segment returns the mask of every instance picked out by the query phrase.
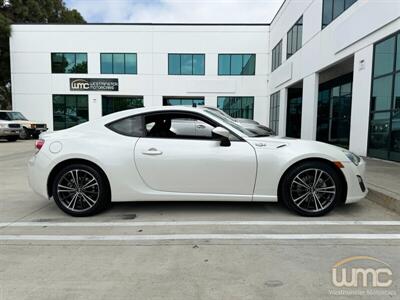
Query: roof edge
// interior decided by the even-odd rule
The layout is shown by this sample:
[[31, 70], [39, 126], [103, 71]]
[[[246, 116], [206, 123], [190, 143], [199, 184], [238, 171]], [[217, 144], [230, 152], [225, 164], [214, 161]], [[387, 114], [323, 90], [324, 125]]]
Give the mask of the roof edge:
[[78, 24], [74, 23], [12, 23], [12, 25], [36, 25], [40, 26], [47, 25], [77, 25], [75, 26], [84, 25], [84, 26], [91, 25], [126, 25], [149, 26], [270, 26], [271, 23], [82, 23]]

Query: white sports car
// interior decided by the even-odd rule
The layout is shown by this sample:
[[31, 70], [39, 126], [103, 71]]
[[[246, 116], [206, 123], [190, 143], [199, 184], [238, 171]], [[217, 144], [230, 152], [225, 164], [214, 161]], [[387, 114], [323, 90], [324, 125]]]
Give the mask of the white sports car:
[[346, 150], [320, 142], [272, 137], [258, 137], [230, 119], [207, 108], [173, 107], [153, 107], [122, 111], [61, 131], [43, 134], [36, 144], [37, 152], [29, 161], [29, 179], [31, 187], [43, 197], [53, 198], [60, 209], [73, 216], [88, 216], [105, 209], [111, 201], [257, 201], [271, 202], [280, 201], [289, 208], [304, 216], [319, 216], [331, 211], [337, 204], [354, 202], [363, 198], [367, 192], [364, 182], [365, 163], [360, 157]]

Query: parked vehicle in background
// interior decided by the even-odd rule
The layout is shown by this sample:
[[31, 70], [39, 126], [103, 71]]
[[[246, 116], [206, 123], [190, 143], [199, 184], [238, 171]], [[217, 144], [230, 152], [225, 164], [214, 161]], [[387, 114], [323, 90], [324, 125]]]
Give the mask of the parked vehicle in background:
[[4, 111], [0, 111], [2, 114], [2, 118], [4, 118], [4, 120], [11, 121], [14, 123], [20, 124], [21, 129], [19, 132], [19, 137], [23, 139], [26, 139], [31, 137], [36, 139], [39, 137], [40, 133], [47, 131], [47, 125], [44, 123], [37, 122], [28, 120], [22, 113], [14, 111], [10, 111], [2, 110]]
[[256, 121], [251, 119], [239, 118], [234, 118], [229, 115], [222, 110], [218, 108], [209, 106], [203, 106], [206, 108], [214, 111], [221, 114], [225, 117], [226, 117], [239, 124], [246, 129], [255, 134], [258, 136], [267, 136], [276, 135], [276, 133], [270, 128], [266, 126], [260, 124]]
[[10, 120], [10, 118], [7, 111], [0, 111], [0, 139], [5, 139], [9, 141], [16, 141], [18, 138], [20, 134], [21, 129], [21, 125], [17, 122]]

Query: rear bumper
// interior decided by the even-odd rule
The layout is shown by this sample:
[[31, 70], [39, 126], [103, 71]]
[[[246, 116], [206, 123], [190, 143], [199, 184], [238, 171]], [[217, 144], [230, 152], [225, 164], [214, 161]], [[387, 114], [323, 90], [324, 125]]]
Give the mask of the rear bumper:
[[50, 163], [50, 159], [46, 155], [42, 153], [38, 153], [33, 156], [28, 162], [28, 181], [30, 186], [34, 192], [45, 198], [49, 198], [48, 195], [47, 188], [48, 172]]

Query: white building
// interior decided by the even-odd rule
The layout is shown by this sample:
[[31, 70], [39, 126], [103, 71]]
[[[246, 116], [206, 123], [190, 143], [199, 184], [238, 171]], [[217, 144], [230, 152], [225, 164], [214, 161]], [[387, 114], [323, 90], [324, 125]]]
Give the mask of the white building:
[[400, 1], [364, 0], [286, 0], [270, 24], [180, 24], [13, 25], [10, 45], [13, 98], [14, 109], [22, 112], [30, 118], [47, 122], [51, 129], [59, 129], [118, 110], [142, 105], [185, 104], [190, 105], [194, 103], [218, 106], [233, 116], [251, 118], [270, 126], [283, 136], [315, 139], [347, 147], [359, 154], [400, 161]]

